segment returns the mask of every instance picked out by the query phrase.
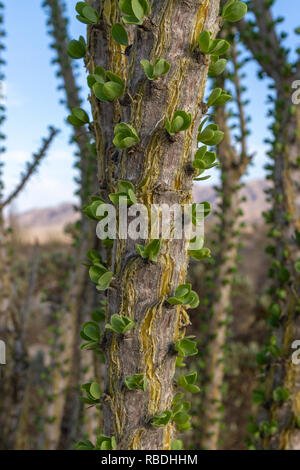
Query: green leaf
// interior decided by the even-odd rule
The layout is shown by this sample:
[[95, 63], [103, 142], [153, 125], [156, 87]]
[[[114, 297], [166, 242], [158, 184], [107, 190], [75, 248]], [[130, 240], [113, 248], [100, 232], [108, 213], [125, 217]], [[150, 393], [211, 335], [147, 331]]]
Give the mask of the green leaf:
[[175, 112], [171, 121], [167, 118], [165, 120], [165, 127], [167, 131], [170, 135], [174, 135], [178, 132], [183, 131], [189, 128], [191, 124], [191, 114], [186, 113], [185, 111], [179, 110]]
[[171, 450], [183, 450], [183, 442], [180, 440], [173, 440], [171, 443]]
[[198, 352], [196, 345], [196, 342], [192, 341], [187, 337], [180, 340], [175, 343], [175, 349], [179, 354], [180, 356], [185, 357], [196, 355]]
[[211, 77], [215, 77], [223, 73], [226, 67], [227, 61], [226, 59], [219, 59], [217, 60], [209, 66], [209, 68], [208, 75]]
[[170, 65], [166, 60], [162, 59], [157, 59], [154, 64], [153, 73], [155, 78], [159, 78], [164, 75], [167, 74], [170, 69]]
[[131, 4], [131, 0], [119, 0], [119, 7], [122, 12], [123, 13], [129, 15], [133, 15], [133, 12]]
[[72, 115], [77, 119], [81, 121], [85, 124], [89, 123], [89, 117], [87, 113], [82, 109], [78, 107], [72, 109]]
[[99, 384], [95, 382], [94, 382], [92, 383], [91, 383], [89, 392], [95, 400], [98, 400], [101, 396], [101, 392]]
[[104, 328], [109, 329], [118, 334], [123, 334], [131, 329], [135, 326], [135, 322], [130, 319], [129, 317], [125, 316], [121, 316], [117, 314], [113, 314], [111, 317], [110, 324], [106, 324]]
[[176, 133], [180, 131], [184, 124], [184, 119], [180, 116], [176, 116], [172, 121], [172, 125], [171, 123], [172, 128], [172, 132], [175, 133]]
[[168, 424], [172, 416], [172, 412], [167, 410], [158, 415], [153, 416], [151, 423], [153, 427], [162, 427]]
[[207, 54], [209, 52], [211, 37], [211, 33], [208, 31], [203, 31], [199, 34], [198, 38], [198, 42], [201, 50], [204, 54]]
[[265, 392], [264, 390], [260, 389], [256, 389], [254, 390], [253, 391], [253, 403], [258, 404], [262, 404], [266, 401]]
[[95, 95], [97, 99], [104, 102], [109, 101], [109, 100], [105, 94], [104, 94], [103, 89], [104, 85], [101, 83], [96, 82], [93, 86], [93, 90]]
[[98, 281], [101, 277], [106, 272], [106, 268], [103, 265], [97, 266], [94, 265], [89, 268], [89, 275], [93, 283], [98, 283]]
[[230, 43], [225, 40], [215, 39], [217, 40], [213, 40], [210, 49], [210, 53], [215, 55], [218, 56], [225, 54], [229, 49], [230, 47]]
[[290, 397], [290, 392], [286, 389], [283, 387], [277, 387], [273, 392], [273, 398], [275, 402], [282, 402], [287, 401]]
[[145, 73], [145, 74], [149, 80], [153, 80], [154, 78], [153, 71], [153, 67], [148, 60], [144, 59], [143, 58], [140, 62], [141, 65]]
[[115, 138], [113, 140], [114, 145], [119, 149], [123, 149], [128, 148], [140, 141], [136, 131], [135, 130], [132, 126], [123, 122], [118, 124], [117, 124], [114, 129]]
[[191, 284], [183, 284], [179, 286], [178, 286], [175, 291], [175, 296], [179, 298], [183, 298], [191, 292]]
[[110, 82], [107, 82], [103, 85], [102, 92], [106, 98], [110, 101], [112, 101], [117, 98], [121, 96], [123, 93], [124, 87], [118, 83], [113, 81], [108, 81]]
[[132, 0], [132, 8], [133, 12], [136, 17], [140, 22], [143, 18], [145, 13], [144, 10], [142, 2], [141, 2], [138, 0]]
[[189, 250], [188, 252], [191, 257], [199, 261], [211, 257], [211, 252], [209, 248], [202, 248], [198, 250]]
[[98, 324], [93, 322], [88, 322], [83, 325], [83, 331], [86, 336], [91, 339], [95, 341], [99, 341], [101, 337], [100, 329]]
[[119, 23], [117, 23], [113, 25], [111, 32], [113, 38], [118, 44], [126, 46], [128, 45], [128, 35], [126, 29]]
[[71, 115], [69, 117], [68, 115], [67, 121], [72, 125], [75, 127], [81, 127], [85, 124], [82, 121], [78, 120], [75, 116]]
[[222, 93], [222, 89], [220, 88], [215, 88], [211, 93], [208, 100], [207, 101], [207, 106], [210, 107], [214, 105], [215, 101], [219, 98]]
[[86, 45], [82, 42], [84, 41], [71, 40], [68, 45], [67, 50], [68, 55], [73, 59], [78, 59], [83, 58], [86, 54]]
[[87, 5], [86, 2], [82, 1], [78, 2], [77, 1], [75, 8], [77, 12], [81, 15], [82, 15], [82, 11], [85, 6]]
[[115, 437], [109, 437], [104, 435], [100, 435], [97, 437], [96, 444], [96, 448], [102, 450], [115, 450], [116, 448], [116, 442]]
[[294, 266], [297, 273], [300, 273], [300, 260], [298, 260], [295, 264]]
[[91, 450], [95, 449], [95, 446], [93, 445], [91, 441], [87, 440], [83, 441], [81, 441], [76, 444], [75, 447], [76, 450]]
[[245, 15], [247, 12], [247, 6], [245, 3], [238, 1], [232, 2], [232, 0], [229, 0], [225, 5], [223, 9], [222, 16], [222, 17], [225, 21], [234, 22], [240, 21]]
[[96, 285], [97, 290], [106, 290], [109, 286], [114, 274], [113, 272], [109, 271], [106, 272], [106, 273], [101, 276], [98, 280], [97, 287]]
[[135, 375], [125, 377], [125, 383], [126, 387], [130, 390], [140, 389], [144, 391], [145, 393], [147, 386], [147, 380], [144, 374], [133, 374]]
[[82, 11], [81, 15], [90, 22], [88, 23], [91, 24], [97, 24], [99, 20], [99, 18], [98, 14], [95, 9], [93, 9], [90, 5], [86, 5], [82, 10]]

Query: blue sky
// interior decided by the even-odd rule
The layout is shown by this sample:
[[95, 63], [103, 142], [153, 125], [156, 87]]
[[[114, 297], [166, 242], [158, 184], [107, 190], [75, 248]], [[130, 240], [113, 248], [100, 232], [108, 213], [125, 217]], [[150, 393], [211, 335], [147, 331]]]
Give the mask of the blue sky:
[[[40, 146], [41, 138], [47, 134], [47, 126], [51, 124], [61, 129], [61, 133], [56, 139], [40, 169], [16, 201], [14, 209], [19, 212], [38, 207], [47, 207], [75, 199], [73, 195], [75, 188], [73, 180], [76, 173], [72, 167], [74, 159], [73, 150], [68, 144], [71, 129], [64, 123], [67, 113], [63, 106], [58, 103], [63, 96], [62, 92], [57, 90], [58, 81], [55, 76], [55, 68], [49, 64], [54, 52], [49, 48], [50, 39], [46, 31], [46, 13], [41, 7], [42, 0], [5, 0], [5, 28], [7, 33], [5, 58], [8, 63], [5, 67], [6, 81], [5, 86], [7, 110], [7, 119], [4, 130], [7, 137], [7, 152], [4, 157], [6, 165], [4, 171], [5, 176], [6, 194], [14, 187], [24, 164]], [[247, 66], [247, 78], [245, 82], [248, 88], [248, 96], [251, 102], [247, 109], [252, 118], [250, 126], [252, 133], [249, 139], [250, 150], [257, 151], [253, 167], [249, 171], [248, 179], [265, 177], [263, 167], [266, 162], [264, 141], [267, 131], [267, 121], [265, 116], [267, 111], [266, 98], [267, 94], [266, 83], [256, 80], [256, 65], [252, 63]], [[293, 48], [300, 45], [293, 33], [294, 28], [300, 25], [299, 14], [299, 0], [277, 0], [274, 12], [287, 18], [281, 28], [291, 33], [286, 43]], [[84, 32], [85, 27], [75, 19], [74, 8], [77, 0], [67, 0], [70, 19], [70, 33], [72, 37], [77, 37]], [[84, 77], [81, 73], [81, 80], [84, 84]]]

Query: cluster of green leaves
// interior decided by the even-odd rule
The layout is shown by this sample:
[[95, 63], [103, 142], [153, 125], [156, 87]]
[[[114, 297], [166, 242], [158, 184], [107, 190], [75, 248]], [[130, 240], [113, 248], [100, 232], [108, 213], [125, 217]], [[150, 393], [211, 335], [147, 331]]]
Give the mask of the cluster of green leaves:
[[193, 167], [197, 170], [197, 177], [193, 179], [196, 181], [200, 181], [208, 179], [211, 175], [204, 176], [200, 177], [205, 171], [219, 165], [219, 164], [216, 160], [216, 154], [213, 152], [207, 150], [207, 146], [201, 146], [197, 151], [195, 155], [193, 163]]
[[124, 334], [135, 326], [135, 322], [128, 317], [126, 316], [121, 316], [117, 314], [113, 314], [110, 320], [110, 324], [105, 324], [105, 328], [110, 330], [117, 334]]
[[87, 350], [85, 349], [94, 350], [100, 352], [99, 349], [99, 345], [101, 338], [101, 332], [98, 323], [89, 321], [91, 322], [85, 322], [82, 327], [80, 334], [81, 338], [85, 340], [87, 342], [83, 344], [82, 344], [80, 348], [82, 350]]
[[[199, 261], [203, 260], [204, 259], [209, 258], [211, 257], [211, 253], [210, 249], [203, 246], [204, 244], [204, 239], [202, 236], [202, 240], [200, 244], [198, 249], [189, 249], [188, 252], [189, 256]], [[191, 242], [195, 242], [195, 238], [191, 240]]]
[[268, 321], [271, 326], [275, 328], [278, 328], [280, 325], [281, 311], [281, 307], [279, 303], [273, 302], [272, 302], [269, 307], [268, 310]]
[[208, 99], [207, 104], [208, 107], [215, 106], [213, 107], [221, 106], [225, 105], [228, 101], [232, 99], [232, 96], [227, 92], [221, 88], [215, 88], [211, 93]]
[[162, 239], [155, 239], [151, 241], [150, 241], [147, 245], [143, 246], [139, 244], [136, 244], [136, 249], [138, 253], [141, 257], [145, 259], [149, 259], [150, 261], [157, 262], [157, 255], [159, 254], [161, 247], [162, 243]]
[[198, 353], [197, 344], [196, 342], [191, 340], [191, 338], [195, 338], [196, 337], [192, 335], [184, 337], [176, 342], [174, 347], [177, 352], [178, 352], [179, 357], [183, 358], [196, 355]]
[[269, 340], [269, 343], [264, 345], [262, 349], [258, 352], [256, 356], [256, 360], [259, 366], [264, 366], [268, 364], [269, 358], [270, 356], [276, 358], [280, 357], [280, 352], [281, 352], [279, 347], [277, 344], [276, 336], [271, 336]]
[[197, 377], [197, 372], [195, 371], [184, 375], [180, 376], [177, 383], [178, 386], [183, 388], [187, 391], [193, 394], [199, 393], [200, 392], [200, 388], [196, 385]]
[[191, 406], [189, 402], [185, 401], [181, 401], [184, 397], [184, 395], [179, 393], [175, 395], [172, 404], [172, 419], [175, 423], [178, 430], [181, 432], [189, 430], [191, 427], [191, 417], [188, 412], [190, 411]]
[[149, 5], [147, 0], [119, 0], [119, 7], [121, 11], [125, 16], [122, 17], [123, 22], [126, 24], [131, 24], [142, 25], [144, 18], [147, 14], [149, 10]]
[[106, 290], [109, 286], [114, 274], [105, 267], [102, 261], [100, 254], [95, 250], [91, 250], [87, 253], [87, 257], [91, 263], [88, 264], [89, 268], [89, 275], [92, 282], [96, 283], [96, 289], [101, 291]]
[[75, 8], [78, 13], [79, 14], [75, 17], [81, 22], [87, 24], [97, 24], [99, 21], [99, 16], [96, 10], [89, 5], [85, 2], [82, 1], [77, 3]]
[[89, 123], [89, 117], [87, 113], [82, 109], [78, 107], [74, 108], [72, 108], [72, 114], [68, 116], [67, 121], [72, 125], [76, 127], [81, 127]]
[[265, 403], [266, 400], [265, 387], [262, 386], [262, 387], [253, 390], [252, 396], [252, 400], [254, 404], [258, 404], [259, 405]]
[[86, 44], [85, 40], [83, 36], [79, 36], [79, 40], [71, 40], [68, 45], [67, 52], [69, 56], [73, 59], [80, 59], [86, 56]]
[[252, 415], [249, 419], [249, 422], [246, 428], [249, 434], [251, 434], [255, 440], [259, 440], [261, 436], [261, 434], [269, 436], [274, 434], [278, 429], [278, 427], [275, 421], [268, 422], [266, 421], [261, 421], [260, 423], [256, 423]]
[[173, 136], [179, 132], [187, 130], [190, 127], [191, 123], [191, 114], [184, 112], [186, 111], [179, 110], [174, 113], [174, 114], [171, 120], [168, 118], [165, 119], [165, 127], [170, 136]]
[[213, 54], [217, 56], [223, 55], [224, 54], [228, 51], [230, 47], [230, 43], [225, 40], [221, 39], [213, 39], [211, 38], [212, 34], [210, 31], [203, 30], [199, 35], [197, 39], [200, 49], [203, 54]]
[[84, 403], [90, 405], [96, 405], [100, 403], [101, 392], [99, 384], [96, 382], [89, 382], [91, 383], [86, 383], [82, 385], [81, 386], [81, 390], [86, 393], [86, 397], [80, 397], [80, 400]]
[[121, 203], [125, 203], [128, 205], [135, 204], [137, 203], [137, 199], [135, 195], [134, 188], [133, 184], [127, 181], [120, 181], [118, 184], [118, 191], [119, 192], [110, 194], [109, 197], [113, 204], [117, 205]]
[[273, 390], [273, 394], [272, 394], [274, 402], [283, 402], [287, 401], [290, 397], [290, 392], [285, 388], [281, 386], [280, 386]]
[[129, 148], [136, 144], [136, 143], [140, 142], [140, 140], [136, 131], [132, 126], [123, 122], [117, 124], [114, 129], [114, 134], [115, 136], [113, 140], [114, 145], [119, 149], [123, 150], [124, 149]]
[[198, 294], [194, 291], [193, 292], [192, 287], [190, 283], [186, 284], [182, 284], [176, 288], [174, 296], [167, 299], [167, 302], [172, 305], [183, 305], [187, 308], [196, 308], [199, 304], [199, 298]]
[[208, 72], [209, 77], [213, 78], [223, 73], [226, 67], [227, 61], [226, 59], [222, 58], [221, 59], [216, 56], [212, 56], [211, 59], [211, 61]]
[[164, 75], [167, 74], [170, 68], [170, 64], [164, 59], [156, 59], [153, 65], [147, 60], [143, 58], [140, 63], [146, 75], [149, 80], [154, 80], [158, 79]]
[[[163, 411], [163, 412], [152, 417], [151, 422], [152, 426], [157, 427], [163, 427], [167, 425], [171, 421], [175, 422], [178, 431], [183, 431], [187, 430], [191, 428], [191, 417], [188, 413], [191, 407], [190, 403], [185, 401], [181, 401], [183, 397], [183, 394], [176, 394], [173, 400], [172, 405], [172, 409]], [[182, 449], [182, 442], [177, 440], [175, 448], [179, 448]]]
[[208, 117], [203, 120], [199, 126], [197, 140], [205, 145], [214, 146], [218, 145], [223, 140], [224, 136], [224, 132], [220, 131], [217, 124], [210, 124], [205, 127], [205, 130], [204, 127], [205, 124], [209, 118]]
[[97, 99], [103, 102], [110, 102], [116, 99], [121, 97], [124, 93], [125, 85], [124, 81], [116, 74], [108, 70], [106, 70], [100, 66], [96, 66], [94, 72], [94, 73], [89, 75], [87, 79], [88, 86], [92, 89]]
[[167, 425], [171, 419], [172, 415], [172, 412], [169, 410], [165, 410], [165, 411], [152, 417], [151, 423], [153, 427], [163, 427]]
[[95, 446], [90, 440], [80, 441], [80, 442], [76, 444], [75, 449], [78, 450], [115, 450], [116, 448], [116, 441], [114, 436], [110, 437], [101, 434], [97, 437]]
[[92, 220], [98, 221], [102, 219], [103, 218], [102, 216], [98, 216], [97, 213], [99, 206], [106, 203], [104, 199], [99, 196], [91, 196], [90, 199], [89, 203], [84, 206], [83, 206], [82, 210], [85, 215]]
[[133, 390], [140, 389], [145, 392], [147, 387], [147, 380], [144, 374], [133, 374], [135, 375], [125, 377], [125, 383], [126, 387], [130, 390]]

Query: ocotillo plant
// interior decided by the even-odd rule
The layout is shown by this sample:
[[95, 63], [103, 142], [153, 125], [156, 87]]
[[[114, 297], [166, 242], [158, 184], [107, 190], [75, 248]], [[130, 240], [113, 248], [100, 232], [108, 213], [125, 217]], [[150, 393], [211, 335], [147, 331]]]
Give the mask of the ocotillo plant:
[[[13, 449], [15, 445], [15, 441], [18, 424], [22, 408], [22, 403], [26, 380], [26, 372], [28, 361], [24, 340], [23, 333], [25, 314], [27, 310], [26, 306], [19, 311], [15, 306], [16, 300], [14, 297], [14, 281], [10, 272], [8, 257], [6, 251], [6, 245], [4, 244], [1, 254], [1, 264], [3, 268], [0, 273], [1, 279], [5, 281], [8, 290], [6, 296], [1, 299], [1, 307], [4, 309], [1, 312], [1, 333], [5, 336], [9, 359], [7, 367], [5, 368], [4, 375], [3, 387], [1, 387], [0, 406], [0, 420], [1, 424], [0, 441], [1, 447]], [[33, 156], [33, 161], [27, 164], [25, 172], [21, 176], [20, 182], [7, 198], [0, 202], [0, 212], [17, 197], [28, 181], [30, 177], [37, 169], [41, 161], [45, 156], [54, 138], [58, 132], [55, 128], [50, 128], [50, 133], [48, 138], [44, 139], [41, 149]], [[3, 233], [3, 241], [6, 235]], [[29, 291], [26, 295], [30, 295]]]
[[[79, 414], [79, 395], [77, 386], [80, 381], [79, 331], [81, 323], [86, 320], [84, 313], [86, 301], [85, 295], [89, 278], [84, 264], [86, 252], [97, 247], [97, 239], [93, 225], [89, 219], [82, 217], [80, 223], [80, 234], [77, 241], [75, 256], [76, 269], [70, 273], [69, 289], [64, 300], [65, 306], [62, 316], [62, 330], [61, 341], [63, 348], [60, 362], [63, 366], [54, 370], [54, 403], [49, 409], [52, 415], [52, 407], [55, 411], [55, 419], [49, 419], [46, 428], [50, 438], [50, 448], [71, 448]], [[57, 76], [61, 78], [62, 82], [59, 88], [64, 90], [66, 97], [63, 101], [71, 116], [83, 105], [80, 96], [80, 90], [76, 82], [75, 64], [71, 60], [67, 53], [67, 47], [69, 41], [67, 27], [68, 22], [65, 12], [65, 2], [61, 0], [46, 0], [43, 4], [48, 16], [49, 33], [53, 39], [51, 46], [56, 52], [56, 56], [52, 62], [58, 66]], [[81, 209], [88, 201], [88, 196], [97, 189], [97, 165], [94, 148], [92, 141], [92, 128], [88, 129], [80, 125], [74, 127], [73, 141], [77, 148], [77, 160], [75, 165], [79, 171], [78, 186], [77, 194], [79, 195]], [[72, 124], [72, 117], [67, 120]]]
[[[191, 202], [192, 179], [195, 174], [192, 165], [193, 155], [197, 148], [197, 141], [213, 146], [222, 139], [223, 133], [214, 125], [204, 129], [205, 122], [198, 126], [208, 107], [203, 101], [207, 72], [214, 76], [224, 71], [223, 62], [219, 56], [228, 50], [229, 44], [213, 40], [223, 19], [219, 16], [219, 0], [201, 3], [197, 1], [181, 2], [175, 5], [168, 1], [126, 0], [106, 2], [96, 0], [91, 2], [78, 2], [76, 8], [79, 20], [88, 24], [88, 38], [71, 41], [68, 51], [71, 56], [78, 59], [84, 57], [88, 71], [98, 159], [100, 164], [101, 196], [93, 199], [85, 212], [94, 218], [98, 208], [108, 195], [113, 204], [118, 205], [121, 194], [131, 203], [142, 202], [150, 212], [150, 204], [178, 204], [182, 206]], [[185, 308], [198, 306], [198, 296], [185, 281], [189, 247], [186, 240], [152, 240], [144, 246], [131, 239], [118, 239], [114, 241], [112, 264], [106, 268], [95, 255], [91, 260], [90, 274], [98, 289], [107, 291], [107, 321], [105, 335], [100, 339], [98, 324], [84, 325], [83, 336], [91, 347], [102, 347], [106, 358], [106, 382], [103, 396], [96, 384], [87, 384], [88, 400], [101, 403], [104, 419], [103, 434], [98, 437], [96, 447], [102, 449], [170, 449], [175, 425], [182, 430], [190, 428], [189, 403], [181, 401], [181, 394], [174, 396], [173, 378], [177, 353], [181, 364], [184, 357], [197, 353], [196, 343], [185, 337], [185, 327], [189, 322]], [[237, 21], [246, 13], [245, 3], [229, 0], [222, 11], [222, 18]], [[178, 382], [178, 386], [194, 391], [196, 376], [194, 372], [190, 377], [182, 376]], [[73, 123], [86, 122], [86, 115], [77, 111], [73, 113]], [[81, 442], [78, 448], [95, 448], [91, 442]], [[204, 163], [198, 174], [207, 168]], [[193, 255], [200, 256], [199, 249]]]
[[[1, 425], [0, 438], [0, 447], [14, 449], [16, 442], [16, 434], [21, 414], [26, 378], [26, 371], [28, 363], [23, 335], [23, 320], [14, 306], [15, 300], [14, 295], [14, 284], [10, 270], [9, 261], [7, 254], [7, 232], [4, 227], [4, 216], [3, 211], [20, 193], [28, 182], [33, 173], [37, 170], [42, 160], [46, 155], [52, 142], [59, 131], [50, 126], [48, 138], [44, 139], [41, 148], [33, 157], [32, 162], [27, 163], [24, 171], [21, 175], [19, 184], [5, 199], [3, 193], [4, 185], [2, 179], [2, 173], [3, 161], [0, 162], [0, 322], [1, 336], [5, 338], [7, 348], [8, 364], [4, 371], [3, 384], [1, 384], [0, 403], [0, 421]], [[5, 107], [1, 102], [0, 112], [1, 110], [0, 123], [3, 124], [5, 117], [4, 113]], [[2, 14], [3, 4], [0, 2], [1, 24], [3, 24], [4, 19]], [[2, 88], [4, 77], [2, 72], [0, 78]], [[0, 152], [2, 156], [5, 152], [5, 148], [1, 147]], [[5, 37], [5, 33], [1, 28], [0, 36]], [[4, 65], [5, 62], [1, 56], [0, 66]], [[1, 42], [1, 54], [4, 49], [4, 45]], [[2, 140], [5, 136], [1, 133], [0, 137]], [[1, 100], [3, 100], [2, 89], [1, 90]], [[24, 310], [20, 313], [23, 317]]]
[[[208, 327], [208, 334], [210, 338], [205, 358], [206, 362], [204, 377], [203, 407], [201, 429], [201, 448], [213, 450], [217, 448], [220, 431], [222, 400], [222, 387], [224, 379], [224, 346], [225, 348], [230, 305], [240, 239], [240, 216], [242, 212], [241, 204], [242, 198], [240, 193], [241, 179], [246, 171], [251, 159], [247, 150], [247, 118], [244, 107], [243, 88], [241, 81], [241, 68], [244, 62], [239, 60], [236, 39], [232, 34], [231, 62], [232, 70], [227, 70], [227, 79], [218, 77], [215, 82], [220, 90], [225, 88], [232, 82], [234, 99], [237, 109], [235, 113], [230, 113], [223, 107], [216, 107], [215, 112], [215, 121], [223, 130], [225, 134], [223, 141], [218, 145], [218, 157], [220, 162], [221, 178], [221, 185], [218, 193], [221, 200], [218, 217], [220, 221], [216, 230], [217, 238], [215, 246], [215, 262], [212, 268], [212, 291], [210, 301], [207, 306], [210, 310], [211, 318]], [[232, 117], [235, 121], [234, 125], [240, 134], [235, 136], [239, 145], [239, 149], [234, 141], [231, 129]]]
[[299, 390], [300, 368], [292, 362], [293, 342], [300, 338], [299, 303], [300, 289], [299, 278], [300, 240], [299, 236], [300, 224], [299, 191], [300, 164], [299, 160], [300, 150], [299, 126], [300, 122], [300, 108], [293, 103], [293, 88], [300, 72], [299, 57], [295, 62], [289, 61], [289, 50], [284, 47], [284, 40], [286, 33], [277, 33], [277, 26], [283, 18], [273, 19], [271, 8], [275, 1], [252, 0], [249, 5], [256, 21], [242, 21], [239, 26], [242, 39], [251, 51], [254, 58], [261, 67], [260, 77], [268, 76], [272, 81], [270, 88], [276, 93], [269, 98], [275, 104], [270, 113], [274, 120], [271, 127], [273, 135], [271, 142], [272, 147], [269, 155], [272, 161], [268, 166], [269, 178], [273, 183], [269, 192], [274, 206], [265, 216], [271, 227], [268, 235], [272, 241], [267, 250], [272, 257], [272, 265], [270, 271], [272, 285], [269, 290], [270, 302], [268, 313], [268, 322], [271, 328], [269, 339], [263, 350], [258, 356], [258, 362], [264, 373], [261, 385], [254, 393], [254, 401], [261, 405], [257, 422], [250, 423], [249, 428], [255, 439], [248, 442], [251, 447], [257, 446], [266, 449], [300, 449], [299, 408]]

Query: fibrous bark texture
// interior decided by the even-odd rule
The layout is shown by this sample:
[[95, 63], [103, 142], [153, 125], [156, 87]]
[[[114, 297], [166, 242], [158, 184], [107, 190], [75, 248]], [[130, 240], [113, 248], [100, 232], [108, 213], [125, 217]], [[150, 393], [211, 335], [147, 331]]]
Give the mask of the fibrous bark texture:
[[[103, 182], [100, 194], [104, 196], [116, 190], [118, 181], [125, 180], [133, 183], [138, 200], [149, 208], [151, 204], [191, 204], [192, 176], [188, 170], [197, 146], [197, 129], [203, 114], [202, 102], [206, 82], [209, 60], [196, 53], [196, 38], [203, 29], [211, 31], [214, 37], [219, 27], [218, 18], [219, 0], [198, 0], [182, 1], [160, 0], [150, 2], [150, 14], [143, 26], [135, 28], [130, 35], [132, 46], [128, 55], [121, 54], [125, 50], [111, 39], [110, 32], [111, 26], [120, 20], [118, 1], [92, 1], [100, 16], [100, 25], [89, 27], [87, 67], [90, 73], [99, 65], [121, 76], [126, 82], [127, 96], [113, 104], [101, 103], [92, 95], [92, 105], [99, 163], [99, 176]], [[167, 306], [165, 302], [179, 284], [184, 283], [188, 260], [186, 240], [163, 240], [162, 248], [157, 263], [147, 263], [136, 255], [135, 240], [115, 240], [111, 268], [116, 278], [109, 291], [107, 321], [115, 313], [128, 316], [136, 322], [136, 326], [125, 335], [105, 334], [104, 345], [107, 362], [105, 396], [103, 400], [104, 434], [116, 436], [117, 449], [170, 449], [174, 428], [170, 423], [163, 428], [154, 428], [150, 423], [152, 416], [171, 408], [174, 391], [173, 379], [175, 368], [175, 357], [171, 347], [182, 334], [182, 328], [188, 324], [188, 318], [183, 308]], [[133, 125], [140, 138], [140, 144], [126, 151], [113, 151], [113, 128], [120, 120]], [[192, 114], [192, 126], [185, 132], [178, 135], [174, 141], [170, 140], [164, 129], [164, 117], [171, 117], [176, 110], [183, 110]], [[147, 81], [140, 63], [141, 59], [154, 60], [162, 57], [171, 64], [170, 73], [156, 82]], [[129, 391], [124, 386], [124, 378], [137, 373], [145, 373], [148, 384], [147, 391]]]

